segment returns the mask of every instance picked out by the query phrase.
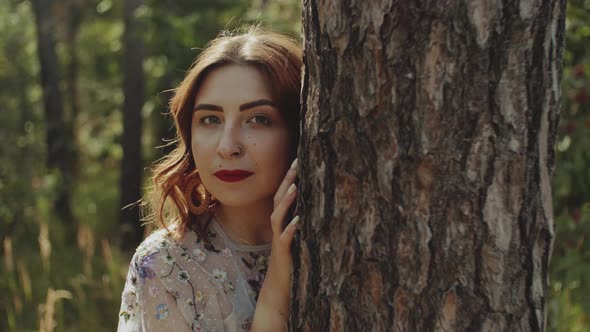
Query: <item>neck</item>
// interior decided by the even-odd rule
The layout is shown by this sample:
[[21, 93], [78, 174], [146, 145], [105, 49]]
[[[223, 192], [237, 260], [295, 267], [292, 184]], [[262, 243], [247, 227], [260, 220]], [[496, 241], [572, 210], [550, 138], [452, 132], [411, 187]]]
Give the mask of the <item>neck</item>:
[[272, 232], [270, 220], [270, 216], [273, 210], [273, 204], [272, 199], [268, 200], [260, 201], [248, 206], [241, 206], [237, 207], [220, 204], [217, 206], [215, 212], [217, 221], [228, 235], [236, 242], [253, 245], [266, 244], [272, 242]]

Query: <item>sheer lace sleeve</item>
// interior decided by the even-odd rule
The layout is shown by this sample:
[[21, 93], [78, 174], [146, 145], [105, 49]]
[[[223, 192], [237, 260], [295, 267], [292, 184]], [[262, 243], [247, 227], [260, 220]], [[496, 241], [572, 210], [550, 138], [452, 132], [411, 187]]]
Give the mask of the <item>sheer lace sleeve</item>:
[[159, 231], [147, 238], [138, 249], [131, 262], [122, 297], [118, 331], [223, 331], [223, 323], [216, 294], [218, 290], [210, 280], [210, 276], [198, 263], [200, 251], [196, 250], [190, 253], [186, 247], [175, 242], [170, 235], [163, 231]]
[[138, 289], [137, 284], [137, 272], [134, 267], [133, 260], [132, 260], [128, 271], [122, 296], [122, 300], [119, 315], [118, 331], [123, 331], [127, 332], [136, 331], [140, 331], [140, 326], [141, 320], [138, 314], [139, 310], [139, 303], [137, 293]]
[[173, 293], [170, 293], [155, 274], [149, 265], [149, 259], [157, 256], [154, 254], [139, 262], [137, 265], [132, 262], [129, 271], [125, 289], [123, 294], [118, 331], [191, 331], [192, 329], [184, 318], [181, 312]]

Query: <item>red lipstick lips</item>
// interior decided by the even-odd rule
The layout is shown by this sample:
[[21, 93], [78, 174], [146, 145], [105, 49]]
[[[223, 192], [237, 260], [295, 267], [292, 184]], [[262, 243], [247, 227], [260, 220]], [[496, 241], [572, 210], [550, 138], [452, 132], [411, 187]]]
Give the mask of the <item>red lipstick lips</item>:
[[213, 174], [221, 180], [225, 182], [237, 182], [242, 180], [248, 177], [254, 173], [242, 170], [222, 170], [215, 173]]

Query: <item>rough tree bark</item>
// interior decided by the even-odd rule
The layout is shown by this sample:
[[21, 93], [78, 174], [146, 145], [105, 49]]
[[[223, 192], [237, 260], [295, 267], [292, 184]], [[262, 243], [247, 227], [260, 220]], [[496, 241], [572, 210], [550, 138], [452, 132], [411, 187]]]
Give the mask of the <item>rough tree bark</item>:
[[301, 207], [304, 214], [300, 244], [295, 261], [295, 277], [290, 328], [299, 331], [543, 331], [546, 323], [545, 316], [549, 261], [554, 234], [551, 185], [560, 94], [561, 56], [564, 45], [565, 0], [475, 1], [326, 1], [304, 0], [304, 41], [303, 132], [301, 144]]
[[142, 25], [136, 16], [136, 11], [142, 4], [144, 0], [125, 0], [124, 5], [124, 19], [125, 29], [123, 39], [124, 48], [123, 61], [123, 73], [124, 77], [123, 88], [124, 92], [123, 117], [123, 133], [122, 137], [123, 157], [121, 165], [120, 192], [120, 205], [121, 209], [120, 220], [122, 231], [122, 248], [127, 249], [133, 249], [140, 243], [143, 235], [138, 204], [133, 204], [141, 198], [142, 163], [141, 146], [141, 135], [142, 123], [141, 112], [144, 101], [144, 76], [143, 72], [144, 44], [142, 37]]
[[31, 0], [37, 29], [37, 45], [40, 64], [40, 75], [43, 92], [43, 100], [45, 112], [47, 145], [47, 165], [50, 170], [57, 170], [60, 177], [60, 182], [56, 189], [55, 199], [53, 204], [56, 215], [65, 226], [64, 230], [66, 241], [75, 241], [75, 228], [71, 206], [71, 187], [73, 179], [73, 170], [74, 142], [71, 124], [66, 118], [64, 114], [63, 100], [59, 86], [60, 82], [59, 63], [55, 48], [54, 32], [55, 22], [51, 9], [53, 4], [53, 0]]

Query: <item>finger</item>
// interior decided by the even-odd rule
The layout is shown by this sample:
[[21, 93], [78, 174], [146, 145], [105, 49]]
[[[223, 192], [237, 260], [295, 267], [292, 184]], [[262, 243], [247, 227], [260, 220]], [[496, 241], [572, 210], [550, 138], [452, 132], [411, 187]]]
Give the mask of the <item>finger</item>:
[[274, 206], [276, 207], [280, 202], [285, 195], [289, 187], [294, 181], [297, 175], [297, 171], [298, 159], [296, 158], [292, 163], [290, 168], [286, 174], [274, 197]]
[[275, 208], [271, 216], [271, 225], [273, 234], [278, 236], [283, 232], [282, 225], [283, 221], [285, 218], [289, 208], [295, 199], [297, 191], [296, 184], [292, 183], [278, 205]]
[[300, 217], [299, 216], [295, 216], [292, 220], [287, 226], [283, 232], [280, 237], [281, 241], [285, 246], [286, 248], [290, 248], [291, 245], [295, 234], [298, 229], [298, 223], [300, 219]]
[[280, 202], [286, 193], [289, 187], [294, 181], [297, 175], [298, 157], [292, 163], [290, 168], [286, 174], [274, 197], [274, 206], [276, 207]]
[[271, 215], [271, 227], [274, 235], [279, 237], [283, 230], [284, 221], [290, 207], [294, 201], [297, 195], [297, 188], [294, 183], [289, 186], [287, 191], [277, 206], [276, 206]]

